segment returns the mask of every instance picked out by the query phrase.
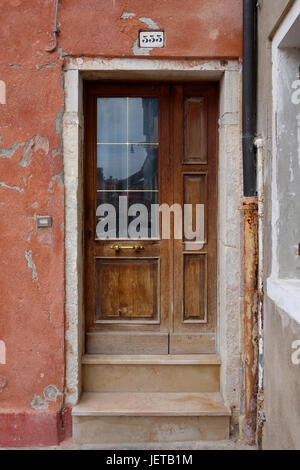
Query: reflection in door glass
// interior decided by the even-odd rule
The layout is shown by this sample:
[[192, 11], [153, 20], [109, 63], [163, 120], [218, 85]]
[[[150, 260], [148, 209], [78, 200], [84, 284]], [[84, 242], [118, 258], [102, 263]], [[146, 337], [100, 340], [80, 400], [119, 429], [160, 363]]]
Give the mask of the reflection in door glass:
[[156, 190], [158, 186], [158, 146], [142, 145], [130, 145], [128, 155], [128, 189], [133, 190], [143, 190], [147, 191], [152, 190]]
[[97, 100], [97, 110], [98, 114], [97, 127], [97, 141], [103, 143], [124, 143], [127, 139], [127, 107], [126, 98], [101, 98]]
[[[119, 205], [120, 196], [127, 196], [127, 209], [135, 203], [144, 205], [150, 215], [147, 224], [148, 237], [151, 237], [151, 204], [158, 203], [158, 149], [159, 145], [158, 138], [158, 98], [128, 97], [116, 97], [114, 98], [98, 98], [97, 103], [97, 207], [102, 204], [112, 204], [116, 213], [116, 237], [120, 236], [119, 225], [120, 220]], [[130, 236], [127, 225], [135, 219], [131, 211], [131, 217], [126, 212], [127, 228], [126, 237]], [[137, 230], [140, 230], [140, 236], [144, 238], [146, 233], [145, 223], [142, 227], [137, 224]], [[97, 238], [108, 238], [109, 230], [102, 234], [97, 230]]]
[[130, 142], [145, 143], [158, 143], [158, 102], [157, 98], [128, 98], [128, 137]]
[[127, 145], [106, 145], [98, 145], [97, 152], [97, 190], [127, 190]]

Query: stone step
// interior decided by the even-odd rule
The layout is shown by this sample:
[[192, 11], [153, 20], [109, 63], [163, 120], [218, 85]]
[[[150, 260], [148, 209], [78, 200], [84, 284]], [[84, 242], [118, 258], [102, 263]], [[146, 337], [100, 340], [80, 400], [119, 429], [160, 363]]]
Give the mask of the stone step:
[[181, 393], [196, 392], [211, 393], [220, 391], [220, 368], [221, 362], [218, 355], [183, 355], [179, 356], [165, 355], [145, 355], [141, 356], [111, 355], [85, 355], [82, 360], [82, 380], [84, 392], [176, 392]]
[[196, 441], [210, 441], [225, 440], [229, 439], [230, 410], [225, 406], [220, 393], [118, 393], [83, 393], [78, 405], [73, 408], [73, 441], [78, 444], [119, 444], [124, 443]]

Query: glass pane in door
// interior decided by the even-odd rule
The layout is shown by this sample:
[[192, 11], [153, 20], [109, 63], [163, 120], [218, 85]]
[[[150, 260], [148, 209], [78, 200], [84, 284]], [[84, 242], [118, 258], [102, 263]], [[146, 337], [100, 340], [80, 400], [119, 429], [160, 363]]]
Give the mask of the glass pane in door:
[[[97, 103], [97, 231], [96, 238], [131, 238], [128, 229], [130, 222], [135, 219], [133, 207], [129, 217], [128, 210], [133, 204], [141, 204], [146, 208], [142, 212], [148, 214], [148, 218], [139, 225], [141, 238], [147, 238], [151, 236], [151, 204], [158, 203], [158, 153], [159, 149], [158, 134], [158, 98], [130, 97], [111, 97], [107, 98], [98, 98]], [[112, 214], [115, 210], [116, 220], [116, 227], [115, 231], [108, 227], [104, 228], [100, 223], [107, 213], [99, 209], [100, 204], [112, 204]], [[124, 222], [126, 227], [124, 232]]]

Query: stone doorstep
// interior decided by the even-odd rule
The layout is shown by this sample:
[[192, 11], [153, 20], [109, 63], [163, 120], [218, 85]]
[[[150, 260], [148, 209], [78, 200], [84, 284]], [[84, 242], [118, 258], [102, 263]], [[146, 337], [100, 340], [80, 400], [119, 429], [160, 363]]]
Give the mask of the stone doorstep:
[[230, 411], [224, 404], [220, 393], [180, 393], [118, 392], [106, 393], [100, 392], [88, 392], [82, 394], [79, 404], [73, 408], [73, 439], [75, 444], [92, 445], [102, 444], [119, 446], [125, 443], [138, 444], [163, 442], [168, 443], [182, 441], [217, 441], [229, 439]]
[[220, 371], [221, 361], [219, 356], [215, 354], [207, 355], [127, 355], [113, 355], [89, 354], [82, 357], [82, 392], [93, 392], [110, 393], [114, 392], [147, 393], [211, 393], [220, 391]]
[[82, 394], [79, 404], [74, 407], [72, 411], [72, 416], [167, 416], [230, 416], [231, 412], [224, 404], [220, 393], [147, 393], [143, 392], [131, 393], [120, 393], [116, 392], [108, 393], [87, 392]]

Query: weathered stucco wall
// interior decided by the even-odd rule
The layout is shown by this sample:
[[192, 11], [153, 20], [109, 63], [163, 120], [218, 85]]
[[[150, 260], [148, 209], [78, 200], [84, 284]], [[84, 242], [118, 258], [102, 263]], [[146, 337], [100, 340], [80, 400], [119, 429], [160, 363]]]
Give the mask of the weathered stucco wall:
[[271, 212], [272, 196], [272, 189], [271, 185], [272, 171], [272, 72], [272, 44], [270, 36], [275, 29], [285, 11], [292, 2], [289, 0], [265, 0], [260, 2], [260, 7], [258, 10], [258, 93], [257, 102], [258, 106], [257, 113], [257, 130], [264, 140], [265, 146], [265, 222], [266, 229], [265, 250], [264, 256], [265, 262], [265, 271], [266, 277], [270, 275], [272, 267], [272, 255], [271, 232], [272, 210]]
[[[290, 101], [287, 90], [292, 77], [288, 77], [286, 68], [280, 66], [281, 78], [281, 94], [282, 126], [277, 127], [283, 139], [279, 147], [281, 154], [278, 161], [281, 178], [280, 182], [279, 201], [271, 201], [274, 196], [274, 185], [276, 181], [271, 175], [277, 163], [273, 150], [273, 140], [279, 136], [273, 135], [273, 108], [272, 103], [274, 91], [272, 80], [272, 39], [278, 27], [286, 13], [292, 6], [294, 2], [286, 0], [265, 0], [260, 2], [258, 18], [259, 46], [258, 89], [258, 133], [263, 137], [265, 157], [265, 231], [264, 247], [265, 265], [265, 282], [272, 274], [272, 265], [276, 275], [284, 277], [297, 277], [297, 260], [290, 247], [292, 243], [293, 229], [288, 223], [284, 223], [284, 217], [296, 217], [297, 211], [291, 198], [284, 200], [288, 192], [292, 192], [293, 184], [299, 185], [298, 164], [295, 160], [297, 156], [297, 147], [291, 148], [292, 139], [288, 139], [292, 134], [297, 123], [288, 121], [293, 117], [288, 115], [285, 108]], [[268, 297], [267, 281], [265, 285], [266, 296], [264, 308], [265, 323], [264, 328], [265, 343], [264, 348], [265, 359], [264, 366], [265, 408], [266, 421], [264, 426], [263, 445], [264, 449], [300, 449], [299, 427], [300, 423], [299, 411], [300, 373], [300, 365], [293, 364], [292, 359], [293, 350], [292, 346], [294, 342], [300, 339], [300, 326], [298, 322], [293, 320], [285, 310], [278, 308], [278, 304]], [[282, 238], [281, 273], [276, 265], [278, 252], [274, 248], [274, 235], [279, 226], [273, 224], [272, 213], [282, 203], [282, 218], [279, 224]], [[277, 285], [276, 292], [277, 301], [280, 297]], [[284, 258], [284, 243], [286, 243], [286, 255]], [[292, 304], [292, 299], [287, 299], [285, 294], [285, 299]], [[293, 284], [291, 289], [287, 295], [291, 295]]]
[[266, 421], [264, 431], [264, 439], [263, 446], [265, 450], [300, 450], [300, 437], [299, 433], [300, 419], [300, 364], [293, 364], [293, 360], [292, 355], [295, 354], [295, 359], [300, 358], [300, 341], [298, 345], [298, 351], [292, 348], [293, 343], [300, 340], [300, 324], [288, 317], [286, 312], [276, 307], [272, 301], [267, 298], [265, 306], [266, 310], [265, 321], [266, 342], [265, 355], [265, 407]]
[[226, 0], [226, 9], [222, 0], [186, 0], [183, 5], [182, 0], [149, 0], [145, 3], [138, 0], [87, 0], [83, 2], [67, 0], [62, 3], [60, 19], [62, 23], [61, 43], [63, 51], [73, 55], [120, 57], [118, 56], [142, 55], [146, 52], [137, 48], [137, 32], [141, 29], [163, 29], [166, 33], [166, 48], [153, 50], [149, 55], [163, 57], [240, 57], [242, 48], [241, 41], [241, 28], [242, 0]]
[[300, 129], [300, 105], [292, 102], [292, 98], [293, 90], [292, 85], [298, 79], [300, 59], [300, 48], [291, 48], [281, 51], [279, 58], [277, 68], [277, 89], [275, 92], [278, 98], [278, 102], [276, 111], [277, 117], [277, 156], [278, 164], [277, 187], [279, 199], [278, 242], [278, 272], [279, 278], [288, 279], [300, 279], [300, 258], [298, 255], [298, 245], [300, 241], [300, 211], [299, 200], [300, 194], [299, 190], [300, 178], [300, 133], [298, 136], [298, 129]]
[[[3, 23], [0, 34], [1, 51], [0, 60], [0, 78], [6, 85], [5, 104], [0, 104], [0, 168], [1, 280], [0, 339], [4, 342], [6, 350], [6, 362], [0, 365], [0, 377], [3, 385], [0, 389], [0, 442], [5, 445], [21, 445], [33, 442], [52, 443], [58, 439], [57, 413], [61, 406], [64, 381], [64, 196], [61, 147], [60, 122], [64, 106], [60, 64], [56, 54], [52, 57], [43, 50], [47, 42], [47, 32], [52, 21], [52, 2], [3, 1], [0, 8]], [[36, 215], [49, 215], [53, 217], [53, 225], [51, 229], [36, 230]]]
[[[181, 0], [151, 0], [144, 2], [137, 0], [68, 0], [60, 1], [58, 15], [60, 30], [57, 50], [51, 54], [45, 50], [51, 43], [55, 9], [55, 0], [2, 0], [0, 7], [1, 20], [0, 39], [0, 183], [1, 251], [0, 370], [0, 445], [52, 444], [61, 439], [64, 422], [59, 413], [64, 404], [65, 360], [66, 348], [72, 348], [71, 343], [64, 344], [64, 335], [69, 326], [65, 324], [64, 239], [64, 180], [62, 146], [62, 121], [65, 104], [63, 77], [63, 64], [66, 56], [124, 57], [145, 56], [161, 58], [240, 58], [242, 47], [242, 0], [219, 0], [186, 0], [183, 7]], [[166, 49], [147, 51], [139, 49], [136, 42], [138, 29], [152, 29], [158, 27], [166, 31]], [[53, 216], [53, 227], [36, 230], [36, 218], [39, 214]]]

